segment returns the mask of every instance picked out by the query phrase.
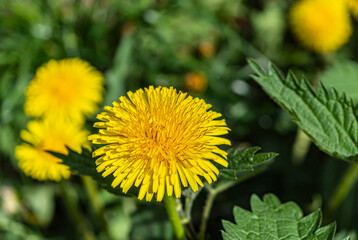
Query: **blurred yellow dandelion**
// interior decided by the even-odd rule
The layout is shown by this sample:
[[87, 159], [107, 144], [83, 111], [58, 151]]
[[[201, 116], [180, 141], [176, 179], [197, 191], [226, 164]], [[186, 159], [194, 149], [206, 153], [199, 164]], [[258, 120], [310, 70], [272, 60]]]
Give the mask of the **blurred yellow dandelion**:
[[25, 113], [30, 116], [39, 117], [43, 116], [48, 117], [66, 119], [77, 122], [83, 121], [85, 116], [92, 114], [97, 110], [98, 104], [102, 101], [103, 87], [103, 78], [100, 72], [99, 72], [87, 62], [77, 58], [72, 59], [66, 59], [58, 61], [52, 60], [42, 66], [38, 69], [34, 78], [31, 82], [26, 92]]
[[143, 199], [146, 195], [146, 200], [150, 201], [156, 193], [156, 201], [162, 201], [165, 191], [169, 197], [174, 193], [178, 199], [181, 195], [181, 184], [185, 187], [190, 186], [193, 191], [198, 191], [198, 185], [204, 186], [199, 176], [204, 177], [208, 183], [214, 182], [219, 171], [210, 161], [211, 160], [226, 167], [228, 164], [226, 160], [227, 156], [226, 152], [217, 147], [223, 144], [230, 145], [230, 141], [219, 136], [228, 133], [229, 129], [226, 124], [225, 120], [215, 120], [222, 115], [208, 109], [212, 107], [203, 100], [189, 96], [185, 93], [179, 92], [172, 88], [159, 87], [155, 88], [151, 87], [147, 89], [140, 89], [134, 93], [128, 92], [128, 98], [123, 96], [119, 98], [121, 102], [113, 102], [113, 107], [105, 106], [105, 112], [96, 115], [101, 122], [95, 123], [95, 127], [100, 128], [99, 134], [93, 134], [89, 138], [95, 144], [106, 144], [92, 153], [94, 157], [101, 156], [96, 160], [97, 172], [103, 172], [103, 178], [113, 173], [114, 179], [112, 183], [113, 189], [119, 185], [125, 194], [134, 185], [140, 187], [138, 199]]
[[352, 29], [349, 14], [343, 1], [335, 0], [299, 0], [292, 8], [290, 12], [290, 22], [292, 26], [292, 31], [303, 45], [319, 53], [325, 53], [336, 50], [347, 42], [352, 32]]
[[19, 162], [19, 166], [24, 172], [28, 176], [41, 181], [50, 180], [59, 181], [70, 177], [70, 172], [69, 167], [61, 163], [61, 160], [46, 152], [48, 150], [58, 152], [64, 154], [68, 154], [68, 151], [65, 146], [66, 145], [75, 151], [81, 154], [81, 146], [85, 147], [89, 147], [89, 143], [87, 139], [89, 132], [85, 130], [81, 130], [77, 125], [70, 124], [63, 121], [49, 122], [51, 121], [30, 121], [28, 124], [28, 130], [21, 130], [21, 137], [25, 142], [15, 148], [15, 155]]

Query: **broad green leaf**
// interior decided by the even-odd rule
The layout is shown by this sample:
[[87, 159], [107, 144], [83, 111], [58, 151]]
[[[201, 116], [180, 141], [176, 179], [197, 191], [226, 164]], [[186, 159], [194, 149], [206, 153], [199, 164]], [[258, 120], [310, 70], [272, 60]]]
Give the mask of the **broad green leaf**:
[[315, 92], [306, 79], [298, 80], [291, 71], [285, 80], [276, 68], [270, 65], [268, 72], [264, 71], [258, 64], [253, 61], [248, 61], [257, 75], [252, 78], [261, 85], [264, 91], [283, 108], [289, 112], [297, 124], [315, 143], [320, 149], [328, 154], [340, 159], [345, 160], [358, 161], [358, 127], [357, 116], [355, 112], [355, 107], [351, 99], [344, 94], [338, 94], [336, 90], [332, 88], [328, 90], [321, 82]]
[[358, 99], [358, 64], [355, 62], [346, 60], [344, 61], [337, 61], [330, 67], [320, 76], [320, 80], [324, 83], [326, 87], [333, 87], [339, 92], [344, 92], [350, 97], [357, 103]]
[[117, 195], [124, 196], [138, 196], [138, 189], [134, 185], [126, 194], [122, 192], [120, 187], [113, 188], [111, 185], [114, 179], [113, 175], [110, 175], [104, 178], [96, 170], [95, 159], [91, 157], [91, 153], [88, 149], [82, 148], [82, 155], [76, 152], [67, 147], [68, 151], [68, 156], [57, 152], [47, 151], [56, 157], [62, 159], [63, 163], [71, 168], [69, 169], [74, 173], [82, 175], [86, 175], [90, 176], [100, 184], [103, 188], [112, 193]]
[[227, 158], [229, 164], [227, 168], [220, 169], [221, 174], [225, 177], [231, 179], [237, 179], [241, 173], [246, 172], [253, 171], [255, 167], [256, 167], [265, 163], [272, 159], [278, 155], [277, 153], [260, 153], [256, 154], [257, 151], [260, 150], [260, 147], [250, 147], [252, 148], [238, 149], [230, 149], [228, 152], [228, 160]]
[[333, 223], [321, 228], [322, 214], [320, 210], [318, 210], [304, 217], [302, 211], [298, 205], [293, 202], [289, 202], [282, 204], [278, 198], [272, 194], [265, 194], [262, 201], [256, 194], [251, 196], [251, 204], [252, 212], [246, 210], [239, 207], [235, 206], [233, 210], [235, 224], [225, 220], [221, 221], [225, 230], [221, 232], [224, 240], [246, 240], [250, 239], [254, 240], [258, 239], [283, 240], [281, 239], [290, 240], [333, 240], [337, 224]]

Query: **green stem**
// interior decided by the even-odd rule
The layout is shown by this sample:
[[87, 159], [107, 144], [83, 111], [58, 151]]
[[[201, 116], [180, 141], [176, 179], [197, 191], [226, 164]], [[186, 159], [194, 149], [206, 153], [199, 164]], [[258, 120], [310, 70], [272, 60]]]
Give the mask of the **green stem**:
[[337, 209], [341, 204], [342, 202], [346, 197], [354, 185], [358, 178], [358, 164], [354, 163], [352, 163], [350, 167], [349, 167], [340, 181], [333, 194], [329, 202], [327, 209], [327, 215], [329, 216], [333, 216]]
[[198, 235], [198, 239], [203, 240], [205, 239], [205, 236], [207, 224], [208, 219], [209, 219], [212, 207], [217, 194], [218, 193], [214, 190], [210, 190], [208, 195], [206, 201], [203, 211], [201, 221], [200, 230]]
[[293, 145], [292, 152], [292, 160], [295, 165], [302, 165], [310, 148], [311, 142], [310, 138], [299, 128], [298, 127], [296, 137]]
[[98, 189], [96, 183], [91, 177], [87, 176], [81, 176], [81, 179], [83, 183], [89, 198], [90, 202], [91, 209], [93, 212], [96, 218], [99, 222], [99, 224], [102, 230], [106, 235], [108, 239], [111, 239], [109, 234], [106, 219], [105, 221], [103, 206], [100, 200], [98, 193]]
[[191, 214], [193, 205], [196, 198], [199, 194], [201, 192], [202, 188], [199, 188], [199, 190], [195, 192], [191, 191], [187, 191], [189, 192], [186, 194], [185, 200], [184, 219], [182, 219], [182, 223], [186, 225], [187, 230], [186, 232], [188, 236], [189, 239], [196, 239], [197, 234], [195, 229], [191, 221]]
[[185, 208], [184, 212], [185, 218], [185, 223], [190, 223], [191, 221], [191, 213], [193, 205], [195, 200], [199, 194], [201, 192], [202, 188], [199, 188], [199, 190], [195, 192], [192, 191], [187, 194], [185, 200]]
[[217, 195], [226, 190], [236, 185], [237, 184], [242, 182], [255, 176], [259, 173], [263, 171], [263, 169], [258, 169], [258, 170], [242, 176], [236, 180], [232, 181], [231, 180], [225, 181], [221, 181], [221, 183], [218, 183], [216, 187], [214, 188], [213, 188], [206, 184], [206, 188], [209, 192], [207, 198], [206, 203], [204, 207], [202, 215], [200, 228], [198, 236], [198, 239], [203, 240], [205, 239], [205, 236], [208, 219], [209, 219], [212, 207], [215, 199]]
[[186, 238], [183, 226], [182, 226], [180, 218], [176, 209], [176, 200], [173, 196], [171, 197], [165, 195], [163, 200], [165, 205], [168, 216], [169, 219], [172, 225], [173, 229], [176, 239], [181, 240], [186, 240]]
[[77, 204], [71, 196], [69, 190], [71, 187], [69, 183], [69, 182], [63, 180], [59, 183], [61, 192], [64, 202], [65, 205], [69, 214], [78, 230], [82, 235], [84, 240], [94, 240], [96, 239], [93, 233], [87, 227], [85, 223], [85, 219], [84, 217], [79, 210]]

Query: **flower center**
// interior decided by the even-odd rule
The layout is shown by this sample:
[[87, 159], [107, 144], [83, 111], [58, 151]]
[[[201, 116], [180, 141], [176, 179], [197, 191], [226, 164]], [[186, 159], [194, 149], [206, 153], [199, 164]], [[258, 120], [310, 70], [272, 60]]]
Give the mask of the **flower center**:
[[[73, 102], [74, 98], [78, 97], [79, 91], [78, 84], [74, 83], [77, 81], [75, 81], [68, 76], [64, 75], [59, 81], [55, 81], [53, 82], [57, 85], [52, 85], [51, 88], [50, 94], [51, 94], [56, 97], [59, 103], [63, 103], [64, 102], [67, 104]], [[62, 84], [57, 84], [60, 82]]]
[[61, 140], [52, 138], [48, 137], [50, 138], [46, 138], [38, 147], [38, 148], [48, 160], [56, 162], [61, 162], [61, 160], [46, 152], [47, 151], [51, 151], [58, 152], [62, 154], [68, 154], [68, 151]]
[[175, 121], [175, 115], [172, 120], [168, 121], [168, 119], [156, 119], [152, 117], [147, 121], [144, 127], [141, 132], [142, 132], [139, 142], [141, 142], [140, 147], [138, 150], [144, 152], [149, 160], [164, 161], [183, 161], [187, 153], [186, 151], [189, 145], [196, 150], [197, 146], [193, 145], [191, 139], [188, 135], [185, 135], [185, 131], [189, 126], [182, 122]]

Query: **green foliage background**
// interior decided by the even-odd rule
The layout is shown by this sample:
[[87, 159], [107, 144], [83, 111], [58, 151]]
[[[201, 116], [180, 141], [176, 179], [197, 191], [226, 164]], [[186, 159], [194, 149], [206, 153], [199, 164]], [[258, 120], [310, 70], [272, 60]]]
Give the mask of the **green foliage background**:
[[[42, 183], [26, 178], [18, 168], [14, 153], [15, 146], [20, 143], [19, 131], [25, 128], [28, 120], [23, 112], [24, 92], [36, 69], [51, 58], [59, 59], [71, 57], [79, 57], [88, 61], [104, 73], [107, 89], [103, 105], [107, 105], [128, 91], [151, 85], [173, 86], [186, 92], [185, 75], [190, 72], [203, 72], [208, 80], [207, 90], [200, 92], [191, 92], [192, 95], [203, 98], [212, 105], [214, 110], [222, 113], [232, 131], [229, 136], [235, 146], [260, 146], [262, 152], [275, 152], [280, 154], [263, 173], [220, 194], [216, 199], [207, 228], [210, 239], [220, 239], [221, 219], [233, 221], [232, 209], [235, 204], [249, 210], [250, 196], [254, 193], [261, 196], [272, 191], [282, 202], [295, 201], [302, 209], [304, 215], [325, 207], [329, 198], [348, 165], [325, 154], [312, 144], [305, 158], [296, 162], [293, 149], [297, 128], [290, 116], [267, 96], [258, 84], [249, 77], [253, 72], [245, 59], [253, 58], [264, 67], [271, 60], [285, 72], [290, 68], [299, 76], [305, 75], [314, 86], [319, 81], [342, 92], [346, 92], [356, 103], [358, 88], [358, 43], [357, 30], [352, 36], [349, 43], [332, 56], [318, 56], [303, 48], [294, 40], [287, 23], [287, 12], [294, 1], [278, 0], [162, 0], [158, 1], [150, 0], [129, 1], [107, 0], [100, 1], [58, 0], [7, 1], [0, 0], [0, 235], [2, 239], [69, 239], [76, 230], [65, 210], [58, 185], [54, 183]], [[160, 204], [140, 202], [132, 198], [119, 198], [101, 189], [98, 196], [105, 205], [105, 217], [109, 224], [109, 231], [114, 239], [172, 239], [172, 231], [164, 209]], [[347, 231], [336, 238], [346, 237], [348, 231], [358, 231], [358, 193], [356, 185], [333, 217], [337, 222], [337, 231]], [[77, 200], [88, 220], [86, 224], [90, 226], [100, 239], [105, 239], [95, 215], [89, 207], [88, 197], [78, 176], [73, 176], [72, 180], [71, 195]], [[200, 194], [193, 208], [193, 227], [198, 227], [206, 193]], [[214, 50], [211, 56], [203, 55], [199, 46], [205, 42], [212, 44]], [[88, 123], [89, 130], [96, 116], [92, 116]], [[352, 19], [355, 30], [358, 23]]]

